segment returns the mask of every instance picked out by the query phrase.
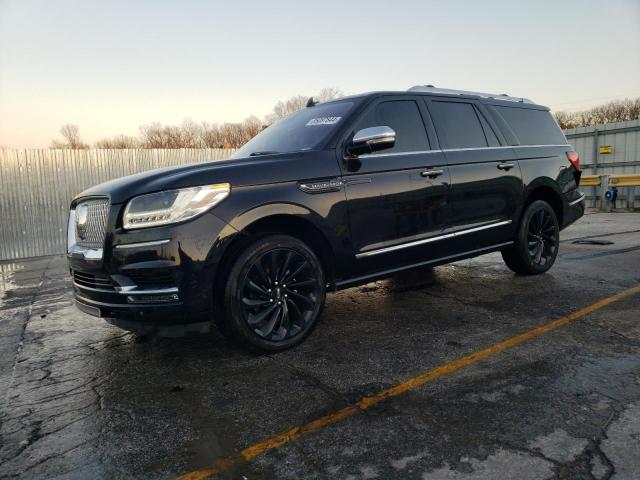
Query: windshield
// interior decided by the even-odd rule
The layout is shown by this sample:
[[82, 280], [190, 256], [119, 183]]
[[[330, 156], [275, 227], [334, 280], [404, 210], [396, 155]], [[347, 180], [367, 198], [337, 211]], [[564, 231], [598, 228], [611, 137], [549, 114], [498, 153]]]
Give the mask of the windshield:
[[254, 155], [303, 151], [311, 150], [319, 146], [332, 133], [352, 107], [353, 102], [334, 102], [326, 104], [321, 104], [303, 109], [291, 114], [272, 125], [257, 135], [236, 152], [232, 157], [239, 158]]

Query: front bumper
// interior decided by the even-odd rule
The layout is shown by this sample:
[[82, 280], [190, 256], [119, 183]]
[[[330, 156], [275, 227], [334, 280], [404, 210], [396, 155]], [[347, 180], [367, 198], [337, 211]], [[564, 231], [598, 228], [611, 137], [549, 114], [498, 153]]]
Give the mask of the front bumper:
[[74, 295], [79, 309], [94, 316], [104, 317], [107, 321], [126, 329], [144, 333], [193, 330], [201, 332], [208, 330], [212, 317], [215, 276], [226, 247], [237, 232], [230, 226], [210, 212], [204, 214], [186, 223], [127, 231], [118, 227], [120, 205], [111, 205], [103, 248], [91, 249], [79, 247], [74, 241], [70, 220], [68, 260], [73, 280]]

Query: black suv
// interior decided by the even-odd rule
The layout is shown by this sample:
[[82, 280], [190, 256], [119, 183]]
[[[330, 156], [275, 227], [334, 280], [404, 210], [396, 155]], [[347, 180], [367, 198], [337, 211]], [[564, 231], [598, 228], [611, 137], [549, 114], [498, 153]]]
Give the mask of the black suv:
[[559, 231], [584, 214], [583, 196], [578, 190], [580, 175], [579, 159], [546, 108], [522, 98], [419, 86], [404, 92], [374, 92], [317, 104], [310, 99], [308, 106], [265, 129], [227, 160], [156, 170], [104, 183], [80, 194], [72, 201], [68, 233], [68, 254], [78, 308], [127, 330], [168, 335], [208, 331], [214, 320], [222, 332], [249, 348], [265, 352], [285, 349], [302, 341], [317, 324], [327, 292], [362, 284], [416, 267], [437, 265], [500, 250], [508, 268], [520, 274], [540, 274], [552, 267], [559, 249]]

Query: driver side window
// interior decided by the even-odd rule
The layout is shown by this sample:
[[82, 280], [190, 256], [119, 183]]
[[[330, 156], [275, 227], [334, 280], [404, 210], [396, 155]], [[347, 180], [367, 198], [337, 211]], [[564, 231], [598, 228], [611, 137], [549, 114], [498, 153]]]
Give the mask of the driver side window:
[[379, 126], [390, 126], [396, 133], [396, 141], [394, 146], [379, 153], [398, 153], [429, 150], [430, 147], [421, 114], [415, 101], [411, 100], [393, 100], [379, 103], [369, 110], [356, 126], [355, 131], [370, 127]]

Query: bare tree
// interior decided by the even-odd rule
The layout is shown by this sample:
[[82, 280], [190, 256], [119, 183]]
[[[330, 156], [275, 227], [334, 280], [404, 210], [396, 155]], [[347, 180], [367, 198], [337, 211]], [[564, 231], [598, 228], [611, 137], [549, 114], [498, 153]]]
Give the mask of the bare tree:
[[141, 145], [145, 148], [167, 148], [166, 142], [163, 135], [163, 127], [159, 122], [155, 122], [148, 125], [144, 125], [140, 126], [141, 141]]
[[[271, 113], [266, 116], [266, 120], [268, 124], [273, 123], [281, 118], [301, 109], [305, 107], [309, 99], [309, 96], [297, 95], [283, 101], [277, 102]], [[327, 101], [342, 97], [344, 96], [344, 92], [335, 87], [325, 87], [317, 95], [313, 96], [314, 100], [321, 102]]]
[[65, 124], [60, 128], [60, 133], [66, 141], [64, 142], [55, 141], [57, 140], [52, 141], [51, 148], [58, 149], [86, 149], [90, 147], [88, 145], [83, 143], [80, 137], [79, 133], [79, 129], [77, 125], [69, 124]]
[[266, 116], [267, 123], [271, 124], [288, 115], [305, 107], [309, 97], [300, 95], [296, 95], [285, 101], [278, 101], [274, 107], [271, 113]]
[[573, 128], [633, 120], [640, 118], [640, 97], [637, 98], [615, 101], [600, 105], [588, 110], [573, 112], [567, 112], [561, 111], [553, 113], [561, 129]]
[[[136, 138], [124, 135], [119, 135], [112, 138], [105, 138], [95, 143], [95, 148], [154, 148], [163, 149], [192, 148], [238, 148], [247, 142], [270, 124], [289, 114], [304, 108], [308, 101], [308, 96], [296, 95], [287, 100], [277, 102], [272, 111], [262, 120], [253, 115], [237, 123], [211, 124], [206, 122], [198, 123], [189, 118], [185, 119], [181, 125], [166, 125], [156, 122], [139, 126], [140, 136]], [[53, 141], [52, 148], [88, 148], [80, 139], [78, 127], [74, 125], [64, 125], [61, 132], [67, 143]], [[330, 87], [322, 89], [314, 98], [318, 101], [326, 101], [341, 97], [345, 94], [339, 89], [334, 87]]]
[[204, 122], [200, 124], [201, 130], [201, 139], [202, 145], [206, 148], [223, 148], [224, 144], [224, 141], [222, 137], [221, 130], [218, 124], [211, 124]]
[[343, 91], [336, 87], [325, 87], [313, 98], [318, 101], [323, 102], [340, 98], [345, 96]]
[[138, 139], [134, 137], [123, 135], [119, 135], [111, 138], [107, 138], [100, 140], [95, 143], [95, 148], [102, 149], [132, 149], [140, 147], [140, 143]]

